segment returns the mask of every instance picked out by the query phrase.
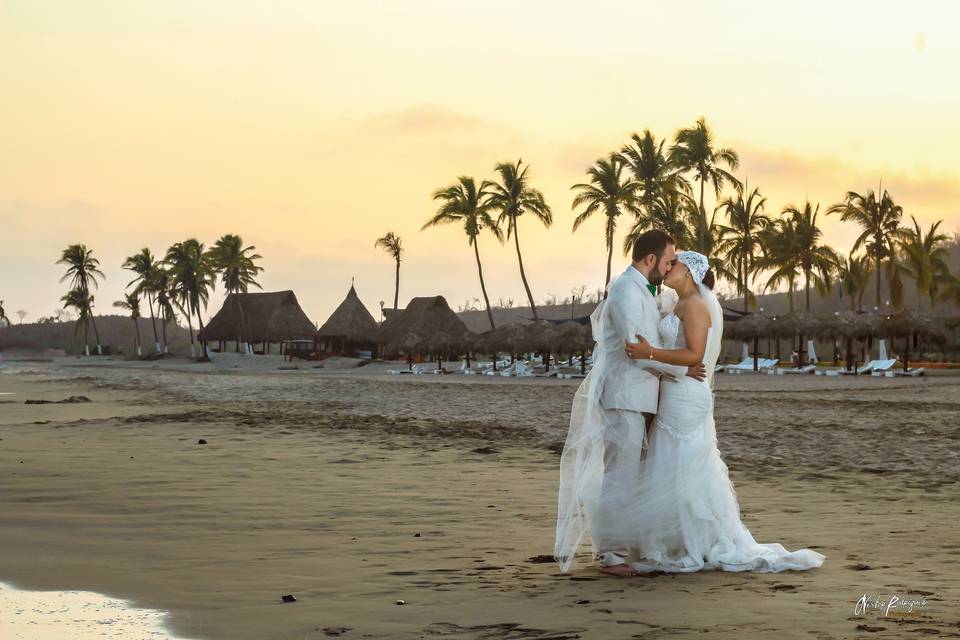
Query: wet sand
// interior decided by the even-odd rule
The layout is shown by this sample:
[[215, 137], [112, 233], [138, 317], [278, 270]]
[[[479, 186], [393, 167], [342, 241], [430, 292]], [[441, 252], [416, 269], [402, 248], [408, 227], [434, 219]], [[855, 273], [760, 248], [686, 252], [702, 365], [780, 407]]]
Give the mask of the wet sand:
[[[409, 638], [641, 638], [702, 636], [806, 638], [960, 636], [959, 545], [949, 527], [958, 520], [960, 377], [947, 375], [915, 380], [734, 376], [717, 379], [717, 432], [746, 523], [758, 541], [816, 549], [827, 556], [823, 567], [811, 571], [767, 574], [708, 572], [615, 580], [584, 563], [570, 576], [536, 558], [553, 552], [558, 454], [576, 381], [488, 379], [469, 376], [387, 376], [373, 370], [230, 371], [175, 365], [160, 367], [73, 367], [60, 363], [6, 364], [0, 379], [0, 413], [0, 579], [21, 588], [91, 590], [171, 614], [170, 632], [196, 639]], [[928, 600], [911, 614], [870, 610], [855, 616], [856, 601], [863, 595]], [[84, 394], [90, 403], [24, 405], [24, 399], [60, 400]], [[297, 603], [281, 603], [284, 594], [295, 594]]]

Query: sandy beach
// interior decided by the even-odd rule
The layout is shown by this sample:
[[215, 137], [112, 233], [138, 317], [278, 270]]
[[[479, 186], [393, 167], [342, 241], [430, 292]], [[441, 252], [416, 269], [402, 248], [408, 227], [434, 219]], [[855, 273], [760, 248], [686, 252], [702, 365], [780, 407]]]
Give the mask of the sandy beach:
[[[170, 634], [194, 639], [417, 638], [656, 638], [663, 637], [810, 638], [960, 636], [960, 586], [955, 578], [960, 548], [949, 526], [959, 520], [960, 375], [941, 374], [918, 380], [721, 375], [716, 386], [718, 441], [738, 494], [744, 521], [758, 541], [813, 548], [827, 556], [823, 567], [811, 571], [768, 574], [707, 572], [622, 579], [604, 577], [588, 559], [570, 576], [538, 557], [552, 553], [559, 455], [576, 381], [496, 379], [473, 376], [389, 376], [380, 365], [346, 370], [301, 368], [281, 370], [282, 360], [264, 358], [255, 367], [167, 362], [153, 364], [63, 359], [46, 362], [5, 362], [0, 372], [0, 580], [19, 588], [93, 591], [168, 614]], [[861, 596], [926, 600], [911, 611], [855, 610]], [[90, 402], [58, 403], [72, 396], [85, 396]]]

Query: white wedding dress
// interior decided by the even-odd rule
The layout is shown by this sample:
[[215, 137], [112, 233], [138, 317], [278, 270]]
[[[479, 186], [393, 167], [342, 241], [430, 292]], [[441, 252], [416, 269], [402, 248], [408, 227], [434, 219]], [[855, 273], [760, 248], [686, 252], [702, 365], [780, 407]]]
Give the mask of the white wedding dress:
[[[604, 425], [602, 415], [590, 401], [590, 386], [585, 384], [575, 399], [571, 430], [561, 466], [561, 494], [555, 554], [562, 571], [567, 571], [585, 534], [592, 531], [592, 539], [603, 537], [605, 547], [629, 550], [628, 562], [637, 572], [692, 572], [702, 570], [773, 572], [819, 568], [826, 556], [808, 548], [791, 552], [778, 543], [758, 544], [741, 520], [736, 494], [718, 449], [713, 414], [712, 376], [722, 335], [722, 318], [715, 297], [711, 311], [712, 323], [721, 329], [709, 328], [705, 361], [708, 377], [704, 382], [688, 377], [676, 381], [662, 378], [660, 401], [644, 459], [631, 462], [636, 482], [604, 484], [602, 459], [598, 457]], [[681, 320], [671, 312], [660, 323], [661, 342], [665, 348], [682, 349], [686, 344]]]

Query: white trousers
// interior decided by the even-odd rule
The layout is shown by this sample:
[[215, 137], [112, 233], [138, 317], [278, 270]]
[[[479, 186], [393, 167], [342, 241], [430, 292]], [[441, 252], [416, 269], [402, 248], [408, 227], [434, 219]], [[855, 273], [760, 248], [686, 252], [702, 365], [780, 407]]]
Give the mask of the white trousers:
[[604, 468], [601, 492], [596, 512], [602, 515], [590, 530], [602, 566], [610, 566], [625, 563], [630, 551], [615, 541], [605, 539], [602, 522], [605, 518], [616, 519], [620, 505], [618, 501], [629, 495], [631, 489], [636, 487], [640, 480], [640, 472], [646, 446], [646, 432], [648, 421], [653, 418], [650, 413], [607, 408], [604, 412], [606, 423], [604, 434]]

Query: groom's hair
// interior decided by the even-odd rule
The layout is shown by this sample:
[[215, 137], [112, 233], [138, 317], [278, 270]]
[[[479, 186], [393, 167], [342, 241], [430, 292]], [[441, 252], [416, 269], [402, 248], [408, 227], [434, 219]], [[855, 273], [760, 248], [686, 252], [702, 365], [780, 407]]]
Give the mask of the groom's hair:
[[675, 241], [671, 236], [664, 232], [656, 229], [652, 229], [645, 232], [638, 237], [633, 244], [632, 259], [635, 262], [640, 262], [648, 255], [652, 254], [656, 256], [658, 263], [669, 245], [675, 245]]

